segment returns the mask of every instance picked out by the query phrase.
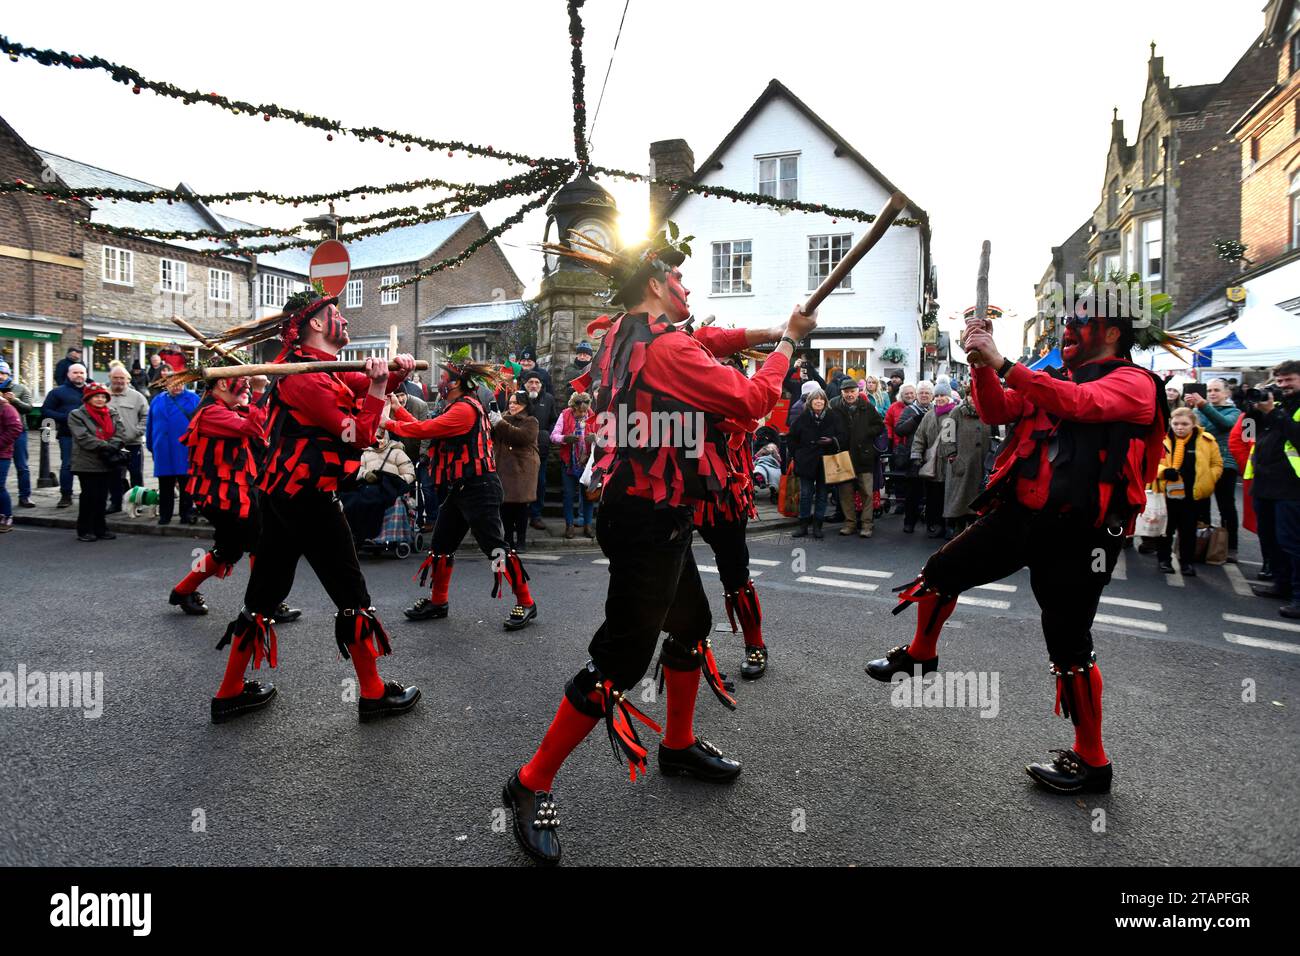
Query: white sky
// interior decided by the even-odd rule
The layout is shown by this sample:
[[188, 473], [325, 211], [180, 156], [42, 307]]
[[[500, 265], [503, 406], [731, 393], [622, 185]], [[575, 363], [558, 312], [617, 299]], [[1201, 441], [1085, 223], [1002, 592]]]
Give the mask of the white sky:
[[[1096, 0], [1084, 5], [1043, 0], [888, 2], [681, 0], [632, 0], [591, 145], [596, 163], [644, 173], [651, 140], [685, 137], [699, 161], [707, 156], [774, 76], [783, 82], [931, 215], [943, 316], [972, 303], [980, 240], [992, 240], [991, 300], [1026, 317], [1034, 312], [1033, 287], [1057, 245], [1091, 214], [1100, 194], [1112, 106], [1118, 106], [1131, 141], [1136, 129], [1152, 39], [1175, 86], [1219, 81], [1263, 29], [1262, 0]], [[569, 49], [563, 0], [481, 0], [477, 2], [255, 3], [237, 0], [197, 8], [143, 0], [127, 5], [79, 2], [9, 5], [0, 16], [0, 33], [25, 44], [99, 55], [177, 85], [334, 117], [348, 125], [375, 126], [545, 156], [572, 156]], [[167, 187], [182, 179], [203, 193], [256, 187], [299, 193], [427, 177], [487, 181], [520, 171], [493, 160], [453, 160], [415, 147], [411, 153], [298, 127], [141, 93], [138, 97], [103, 74], [42, 67], [25, 59], [16, 65], [0, 59], [0, 113], [32, 145]], [[624, 0], [589, 0], [584, 10], [588, 116], [594, 112]], [[540, 240], [545, 215], [539, 210], [506, 235], [506, 253], [531, 291], [540, 276], [540, 257], [527, 245]], [[231, 215], [281, 225], [309, 211], [270, 206], [230, 207]], [[645, 221], [645, 186], [605, 183], [638, 225]], [[998, 341], [1018, 355], [1021, 318], [1004, 325]], [[340, 207], [356, 213], [408, 201], [391, 197]], [[486, 208], [492, 225], [515, 209], [513, 201]]]

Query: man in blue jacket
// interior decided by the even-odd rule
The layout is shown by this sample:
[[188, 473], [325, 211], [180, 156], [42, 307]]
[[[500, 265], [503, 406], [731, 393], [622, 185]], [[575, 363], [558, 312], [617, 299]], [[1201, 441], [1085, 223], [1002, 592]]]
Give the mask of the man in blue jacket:
[[87, 377], [86, 366], [74, 362], [67, 369], [65, 382], [46, 394], [42, 408], [42, 418], [54, 420], [60, 452], [60, 475], [59, 480], [61, 497], [57, 507], [64, 508], [71, 506], [73, 485], [72, 460], [73, 439], [68, 426], [68, 415], [83, 405], [82, 393]]

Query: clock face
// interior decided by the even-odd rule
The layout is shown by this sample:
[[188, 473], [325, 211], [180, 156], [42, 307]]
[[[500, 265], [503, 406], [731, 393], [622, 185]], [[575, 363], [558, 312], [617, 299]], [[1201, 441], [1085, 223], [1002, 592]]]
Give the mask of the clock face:
[[575, 225], [574, 230], [604, 248], [612, 248], [613, 242], [609, 227], [599, 220], [588, 219], [581, 221]]

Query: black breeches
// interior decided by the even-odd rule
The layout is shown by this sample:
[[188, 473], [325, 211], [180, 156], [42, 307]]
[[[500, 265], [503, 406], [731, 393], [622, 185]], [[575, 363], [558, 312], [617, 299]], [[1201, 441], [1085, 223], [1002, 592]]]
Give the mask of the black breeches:
[[296, 496], [266, 495], [261, 497], [262, 526], [255, 550], [256, 556], [245, 595], [245, 606], [250, 612], [272, 615], [290, 593], [299, 559], [305, 558], [337, 608], [343, 610], [370, 607], [370, 597], [356, 554], [351, 531], [336, 494], [304, 489]]
[[648, 670], [661, 633], [666, 631], [684, 645], [693, 646], [710, 635], [712, 624], [710, 606], [691, 550], [692, 512], [687, 508], [655, 508], [650, 501], [621, 494], [603, 502], [597, 516], [598, 543], [609, 560], [609, 579], [604, 620], [588, 647], [594, 666], [620, 690], [634, 686]]
[[922, 571], [925, 582], [941, 594], [953, 597], [976, 586], [998, 580], [1028, 566], [1032, 590], [1041, 610], [1041, 621], [1051, 661], [1067, 668], [1085, 663], [1093, 651], [1091, 628], [1103, 589], [1109, 582], [1124, 540], [1073, 516], [1030, 511], [1016, 502], [1003, 502], [933, 554]]
[[724, 592], [731, 593], [743, 587], [750, 580], [749, 555], [746, 539], [747, 518], [743, 517], [737, 520], [728, 520], [716, 515], [714, 522], [701, 525], [698, 529], [700, 536], [712, 548]]
[[435, 554], [454, 554], [467, 533], [471, 533], [482, 552], [495, 562], [503, 560], [509, 549], [505, 540], [501, 515], [502, 489], [495, 473], [469, 482], [448, 486], [438, 512], [429, 550]]
[[261, 530], [262, 521], [259, 501], [254, 497], [247, 517], [241, 518], [237, 511], [223, 510], [209, 504], [202, 507], [201, 514], [212, 524], [214, 531], [214, 545], [211, 550], [216, 559], [225, 564], [235, 565], [245, 553], [255, 554]]

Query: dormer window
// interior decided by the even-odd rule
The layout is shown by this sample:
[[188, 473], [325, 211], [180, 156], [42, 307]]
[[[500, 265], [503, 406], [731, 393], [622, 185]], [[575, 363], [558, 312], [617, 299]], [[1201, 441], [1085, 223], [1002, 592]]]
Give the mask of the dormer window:
[[798, 154], [758, 157], [758, 191], [761, 195], [773, 197], [784, 200], [798, 200]]

